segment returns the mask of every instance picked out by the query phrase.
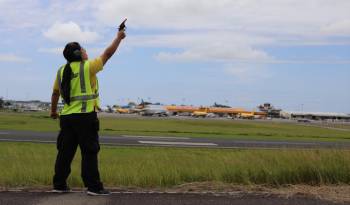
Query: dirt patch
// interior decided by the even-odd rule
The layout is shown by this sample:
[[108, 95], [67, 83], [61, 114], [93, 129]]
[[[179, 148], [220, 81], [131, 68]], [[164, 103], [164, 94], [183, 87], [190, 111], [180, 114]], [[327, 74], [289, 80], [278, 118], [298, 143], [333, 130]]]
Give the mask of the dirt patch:
[[259, 185], [241, 185], [227, 184], [219, 182], [196, 182], [194, 183], [190, 183], [184, 184], [169, 188], [160, 188], [144, 189], [135, 187], [121, 188], [112, 188], [112, 190], [120, 191], [143, 192], [164, 192], [187, 193], [209, 193], [221, 195], [222, 194], [243, 195], [247, 194], [266, 195], [277, 195], [281, 197], [290, 198], [296, 196], [302, 196], [314, 198], [339, 203], [350, 203], [350, 185], [323, 185], [319, 186], [301, 185], [286, 185], [275, 187], [277, 186]]
[[[197, 182], [193, 183], [188, 183], [168, 188], [150, 188], [128, 187], [106, 187], [114, 192], [151, 193], [163, 192], [172, 193], [208, 193], [216, 195], [239, 195], [243, 196], [247, 194], [254, 195], [273, 195], [285, 198], [290, 198], [299, 196], [313, 198], [338, 203], [350, 204], [350, 185], [323, 185], [319, 186], [301, 185], [286, 185], [275, 187], [276, 186], [260, 185], [241, 185], [227, 184], [219, 182]], [[36, 192], [44, 192], [50, 190], [50, 187], [40, 187], [30, 188], [26, 187], [8, 188], [0, 187], [0, 191]], [[72, 188], [76, 191], [83, 191], [86, 189], [80, 188]]]
[[276, 189], [272, 189], [273, 192], [276, 193], [284, 195], [289, 195], [306, 194], [320, 199], [333, 201], [336, 202], [350, 203], [350, 185], [346, 185], [320, 186], [298, 185], [288, 185], [290, 186], [283, 187]]
[[181, 185], [167, 190], [167, 191], [186, 192], [202, 192], [242, 194], [246, 193], [253, 194], [270, 194], [277, 195], [288, 198], [295, 196], [301, 195], [328, 201], [344, 203], [350, 203], [350, 185], [323, 185], [319, 186], [301, 185], [286, 185], [275, 187], [263, 185], [235, 185], [216, 182], [197, 182], [195, 183], [190, 183]]

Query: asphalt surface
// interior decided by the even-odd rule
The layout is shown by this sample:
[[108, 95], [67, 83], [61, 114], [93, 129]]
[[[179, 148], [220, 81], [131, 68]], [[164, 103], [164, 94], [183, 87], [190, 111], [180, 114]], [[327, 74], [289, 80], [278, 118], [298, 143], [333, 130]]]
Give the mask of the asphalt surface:
[[[100, 136], [100, 143], [105, 145], [118, 146], [144, 146], [189, 147], [225, 148], [260, 148], [264, 149], [287, 148], [294, 148], [309, 149], [318, 148], [341, 149], [350, 149], [350, 143], [340, 142], [308, 142], [276, 141], [262, 141], [244, 140], [205, 138], [168, 137], [150, 136], [129, 136], [122, 135], [118, 136]], [[0, 130], [0, 141], [15, 142], [24, 142], [47, 143], [56, 143], [57, 136], [58, 132], [43, 132], [21, 131]]]
[[258, 205], [321, 205], [339, 205], [345, 203], [337, 203], [313, 198], [309, 196], [299, 195], [301, 196], [283, 197], [275, 195], [244, 194], [228, 195], [200, 194], [187, 194], [175, 193], [171, 194], [167, 193], [114, 193], [109, 196], [88, 196], [84, 193], [77, 193], [59, 194], [40, 192], [36, 192], [32, 193], [28, 192], [0, 192], [0, 205], [79, 205], [115, 205], [113, 204], [122, 205]]

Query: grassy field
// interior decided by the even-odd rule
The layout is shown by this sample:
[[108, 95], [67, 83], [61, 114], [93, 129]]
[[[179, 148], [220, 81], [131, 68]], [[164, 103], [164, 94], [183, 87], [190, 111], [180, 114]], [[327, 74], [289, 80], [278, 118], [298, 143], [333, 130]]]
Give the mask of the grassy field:
[[[204, 137], [209, 138], [213, 137], [220, 138], [264, 140], [319, 141], [350, 141], [350, 130], [335, 130], [319, 127], [305, 126], [302, 124], [279, 122], [246, 121], [224, 120], [207, 120], [176, 119], [142, 118], [118, 117], [101, 117], [101, 135], [141, 135], [164, 136]], [[0, 130], [22, 130], [45, 131], [58, 131], [58, 122], [49, 118], [47, 113], [8, 113], [0, 112]]]
[[[185, 183], [196, 182], [219, 182], [237, 184], [262, 184], [267, 185], [302, 184], [318, 185], [323, 184], [350, 184], [350, 151], [341, 150], [229, 150], [194, 148], [156, 148], [134, 147], [112, 147], [104, 146], [100, 154], [100, 162], [101, 176], [106, 185], [112, 187], [118, 186], [139, 187], [168, 187]], [[147, 118], [113, 117], [101, 117], [101, 135], [143, 135], [166, 136], [208, 137], [265, 140], [300, 140], [333, 141], [350, 141], [350, 132], [288, 123], [250, 121], [208, 120], [191, 120]], [[56, 152], [55, 145], [49, 144], [11, 143], [0, 142], [0, 187], [16, 187], [21, 186], [38, 187], [51, 185], [53, 171]], [[58, 122], [47, 117], [48, 113], [0, 113], [0, 130], [16, 130], [55, 131], [59, 129]], [[72, 166], [72, 172], [69, 182], [72, 187], [83, 187], [80, 175], [80, 157], [78, 152]]]
[[320, 126], [328, 127], [331, 128], [346, 129], [350, 131], [350, 123], [341, 123], [337, 124], [331, 123], [321, 123]]
[[[113, 147], [102, 146], [100, 156], [100, 166], [101, 176], [107, 187], [115, 187], [125, 186], [132, 187], [167, 187], [192, 182], [220, 182], [247, 185], [259, 184], [270, 185], [299, 184], [321, 185], [334, 184], [350, 184], [350, 151], [339, 150], [234, 150], [177, 148]], [[0, 147], [0, 187], [9, 187], [28, 186], [33, 187], [50, 186], [52, 177], [56, 152], [55, 146], [50, 144], [12, 143], [1, 142]], [[80, 177], [80, 157], [78, 152], [72, 166], [72, 173], [69, 179], [69, 184], [74, 187], [83, 187]]]

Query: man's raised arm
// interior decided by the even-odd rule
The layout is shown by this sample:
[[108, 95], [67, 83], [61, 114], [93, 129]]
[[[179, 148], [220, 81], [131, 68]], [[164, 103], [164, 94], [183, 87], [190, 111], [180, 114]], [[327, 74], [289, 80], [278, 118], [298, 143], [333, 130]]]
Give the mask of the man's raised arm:
[[124, 30], [120, 30], [117, 35], [112, 42], [105, 50], [101, 56], [101, 57], [103, 64], [104, 65], [113, 55], [119, 46], [120, 42], [126, 37]]

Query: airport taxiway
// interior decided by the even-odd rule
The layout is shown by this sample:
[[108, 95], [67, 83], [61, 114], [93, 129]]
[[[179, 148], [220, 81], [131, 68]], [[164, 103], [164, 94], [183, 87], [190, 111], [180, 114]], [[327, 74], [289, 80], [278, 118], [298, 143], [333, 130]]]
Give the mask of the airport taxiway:
[[[316, 149], [320, 148], [339, 149], [350, 149], [350, 142], [313, 142], [291, 141], [274, 141], [268, 140], [264, 141], [250, 140], [224, 139], [218, 138], [201, 138], [179, 137], [143, 136], [131, 136], [127, 135], [107, 136], [101, 135], [99, 140], [101, 145], [120, 146], [150, 146], [173, 147], [195, 147], [218, 148], [248, 148], [271, 149], [289, 148], [302, 149]], [[0, 142], [22, 142], [45, 143], [56, 143], [58, 132], [45, 132], [23, 131], [2, 130], [0, 133]]]

